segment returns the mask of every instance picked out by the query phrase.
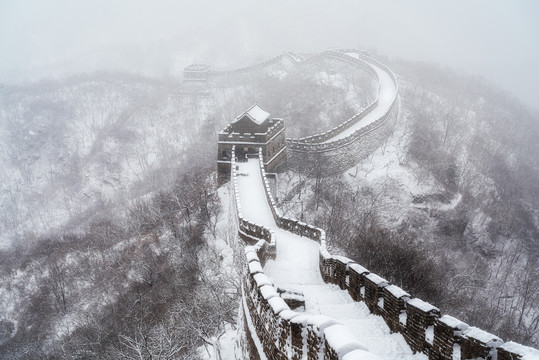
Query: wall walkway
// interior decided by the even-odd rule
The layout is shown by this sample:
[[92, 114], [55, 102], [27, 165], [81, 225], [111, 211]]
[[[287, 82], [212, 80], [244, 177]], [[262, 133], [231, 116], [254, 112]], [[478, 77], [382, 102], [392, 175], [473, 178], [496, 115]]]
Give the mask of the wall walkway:
[[[240, 238], [255, 245], [245, 247], [245, 274], [243, 279], [244, 299], [244, 314], [253, 324], [249, 333], [255, 345], [249, 350], [250, 358], [287, 359], [412, 359], [418, 358], [441, 359], [531, 359], [539, 355], [535, 349], [512, 343], [504, 343], [500, 338], [446, 315], [442, 316], [436, 307], [412, 296], [403, 290], [345, 257], [333, 256], [327, 251], [324, 230], [281, 216], [271, 195], [261, 154], [241, 163], [234, 162], [232, 169], [233, 196], [238, 215]], [[258, 354], [261, 348], [265, 354]]]

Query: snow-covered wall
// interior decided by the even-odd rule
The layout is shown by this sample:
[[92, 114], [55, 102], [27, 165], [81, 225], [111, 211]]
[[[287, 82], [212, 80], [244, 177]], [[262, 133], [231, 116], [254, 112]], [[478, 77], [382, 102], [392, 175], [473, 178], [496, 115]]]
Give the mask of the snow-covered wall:
[[[398, 95], [398, 83], [395, 75], [387, 66], [357, 50], [349, 49], [344, 49], [337, 51], [326, 51], [321, 53], [316, 57], [337, 59], [354, 65], [362, 69], [368, 68], [379, 83], [379, 93], [374, 101], [359, 113], [336, 127], [326, 132], [298, 139], [287, 139], [287, 145], [289, 157], [291, 164], [302, 164], [316, 162], [323, 168], [322, 174], [329, 174], [345, 171], [367, 156], [380, 146], [392, 131], [393, 120], [395, 120]], [[391, 81], [382, 85], [394, 87], [390, 97], [389, 104], [380, 101], [380, 93], [383, 89], [379, 74], [368, 64], [373, 64], [388, 77]], [[366, 122], [365, 126], [360, 126], [362, 121]]]
[[[233, 203], [236, 209], [239, 226], [239, 235], [245, 242], [253, 244], [244, 248], [244, 268], [242, 282], [242, 304], [241, 309], [245, 325], [245, 343], [241, 345], [244, 358], [276, 359], [317, 359], [340, 360], [346, 355], [348, 360], [361, 359], [377, 359], [378, 357], [369, 352], [349, 334], [347, 329], [333, 319], [326, 316], [310, 314], [293, 311], [278, 293], [269, 278], [265, 276], [262, 267], [267, 258], [275, 257], [275, 237], [271, 230], [259, 225], [251, 223], [244, 219], [239, 198], [234, 150], [233, 148], [231, 174]], [[287, 219], [282, 224], [296, 231], [300, 231], [312, 238], [323, 238], [325, 232], [314, 227]], [[262, 160], [260, 170], [264, 175], [266, 186], [268, 185]]]
[[[277, 225], [281, 228], [319, 242], [319, 268], [325, 282], [335, 284], [348, 291], [354, 300], [364, 302], [373, 314], [382, 316], [391, 330], [402, 334], [413, 351], [427, 354], [431, 359], [478, 358], [507, 360], [512, 359], [534, 359], [539, 357], [539, 352], [535, 349], [512, 343], [505, 343], [498, 337], [464, 323], [447, 315], [441, 316], [439, 308], [413, 297], [403, 290], [345, 257], [331, 255], [327, 249], [324, 230], [299, 221], [282, 216], [271, 194], [263, 164], [263, 156], [259, 153], [262, 178], [265, 184], [266, 196]], [[346, 352], [347, 359], [375, 357], [355, 342], [346, 329], [330, 318], [292, 311], [280, 296], [264, 273], [262, 267], [267, 257], [275, 257], [275, 236], [269, 229], [249, 222], [243, 218], [237, 185], [234, 160], [232, 166], [232, 179], [239, 226], [239, 235], [245, 241], [254, 245], [245, 248], [245, 270], [242, 282], [244, 297], [243, 313], [252, 321], [250, 352], [258, 352], [259, 358], [298, 359], [305, 357], [315, 359], [341, 359]], [[349, 135], [334, 141], [327, 141], [329, 135], [342, 135], [352, 125], [341, 126], [326, 133], [301, 139], [287, 140], [289, 155], [301, 158], [319, 154], [331, 160], [324, 164], [329, 171], [344, 171], [378, 147], [391, 130], [392, 121], [396, 116], [397, 95], [391, 104], [379, 118]], [[329, 57], [352, 62], [344, 53], [352, 50], [343, 50], [339, 52], [326, 51], [307, 61], [293, 60], [297, 63], [307, 63]], [[273, 58], [264, 63], [236, 70], [239, 74], [262, 68], [281, 59]], [[389, 73], [397, 89], [398, 85], [394, 74], [381, 63], [375, 63]], [[366, 117], [372, 110], [363, 111]]]
[[[272, 196], [264, 169], [261, 167], [262, 178], [265, 184], [266, 197], [278, 226], [299, 235], [307, 237], [320, 243], [319, 258], [319, 268], [324, 282], [338, 285], [341, 289], [346, 290], [355, 301], [364, 301], [372, 313], [383, 317], [391, 331], [401, 333], [413, 351], [427, 354], [430, 359], [465, 359], [478, 358], [503, 360], [516, 359], [539, 359], [539, 350], [513, 343], [505, 343], [498, 337], [447, 315], [441, 316], [440, 310], [434, 306], [412, 296], [405, 291], [344, 256], [331, 255], [327, 249], [324, 230], [281, 215]], [[260, 163], [264, 162], [260, 153]]]

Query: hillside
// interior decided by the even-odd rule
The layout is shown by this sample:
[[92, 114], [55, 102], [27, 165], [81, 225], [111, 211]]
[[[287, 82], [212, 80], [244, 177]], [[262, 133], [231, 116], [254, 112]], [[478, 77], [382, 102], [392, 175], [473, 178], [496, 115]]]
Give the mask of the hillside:
[[[284, 67], [256, 73], [247, 83], [237, 83], [194, 94], [183, 91], [175, 79], [159, 80], [118, 73], [95, 73], [20, 87], [4, 86], [0, 88], [1, 197], [0, 232], [2, 236], [0, 305], [0, 354], [6, 358], [34, 358], [38, 356], [119, 358], [145, 351], [151, 353], [165, 351], [178, 358], [196, 358], [204, 347], [219, 347], [215, 341], [234, 320], [238, 288], [227, 238], [227, 195], [215, 183], [216, 132], [254, 102], [286, 121], [287, 136], [304, 136], [331, 128], [351, 116], [370, 101], [375, 87], [366, 76], [353, 76], [343, 67], [306, 73]], [[537, 283], [539, 171], [538, 119], [515, 101], [482, 81], [425, 64], [394, 61], [392, 66], [401, 79], [400, 117], [393, 134], [373, 155], [345, 173], [317, 181], [291, 171], [278, 176], [278, 184], [284, 210], [310, 220], [326, 229], [333, 248], [354, 258], [398, 284], [464, 320], [509, 339], [537, 346], [539, 321]], [[404, 260], [400, 273], [383, 266], [383, 256], [390, 255]]]
[[392, 67], [400, 77], [400, 117], [393, 133], [377, 151], [344, 174], [316, 180], [290, 173], [281, 176], [279, 197], [285, 213], [314, 223], [327, 230], [330, 241], [335, 250], [352, 258], [414, 294], [441, 307], [445, 311], [504, 338], [537, 345], [537, 330], [539, 326], [537, 279], [539, 189], [538, 145], [539, 125], [537, 118], [514, 99], [488, 84], [485, 80], [463, 75], [429, 64], [394, 61]]
[[[301, 126], [332, 126], [354, 111], [350, 104], [358, 102], [356, 96], [369, 97], [370, 84], [365, 84], [365, 91], [356, 83], [357, 96], [351, 84], [335, 81], [337, 75], [322, 74], [317, 78], [298, 73], [287, 74], [282, 70], [261, 73], [251, 85], [241, 84], [200, 93], [185, 92], [174, 79], [158, 80], [120, 73], [92, 73], [55, 81], [46, 81], [22, 87], [2, 86], [0, 94], [0, 123], [2, 166], [1, 216], [0, 354], [2, 358], [81, 357], [117, 358], [138, 351], [135, 345], [142, 335], [152, 339], [145, 351], [153, 352], [166, 351], [177, 358], [196, 358], [200, 347], [211, 346], [215, 335], [221, 335], [226, 324], [233, 324], [238, 286], [234, 267], [223, 273], [231, 257], [227, 243], [226, 195], [217, 196], [214, 167], [217, 131], [256, 100], [267, 98], [268, 104], [292, 112], [302, 109], [297, 124], [290, 123], [290, 131], [301, 132]], [[279, 94], [286, 90], [290, 95], [286, 103]], [[168, 343], [162, 343], [164, 331], [169, 333]], [[307, 102], [308, 97], [320, 100], [312, 104]], [[335, 96], [326, 98], [329, 90]], [[203, 320], [205, 313], [213, 315]]]

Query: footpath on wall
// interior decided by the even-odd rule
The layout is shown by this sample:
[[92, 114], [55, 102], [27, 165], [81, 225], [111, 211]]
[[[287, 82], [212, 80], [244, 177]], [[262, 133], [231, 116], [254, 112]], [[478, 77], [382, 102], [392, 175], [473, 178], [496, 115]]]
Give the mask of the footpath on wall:
[[310, 239], [296, 235], [280, 228], [276, 224], [267, 201], [263, 182], [261, 177], [259, 159], [255, 158], [242, 163], [238, 163], [237, 178], [242, 209], [248, 220], [271, 229], [275, 234], [277, 239], [276, 250], [276, 259], [267, 261], [264, 267], [264, 273], [274, 281], [276, 287], [297, 291], [303, 293], [305, 300], [305, 312], [324, 315], [331, 317], [346, 325], [359, 342], [365, 345], [370, 351], [384, 359], [422, 359], [427, 358], [422, 354], [414, 355], [401, 334], [391, 334], [383, 319], [371, 314], [365, 304], [354, 302], [348, 293], [337, 286], [324, 284], [318, 268], [319, 244]]

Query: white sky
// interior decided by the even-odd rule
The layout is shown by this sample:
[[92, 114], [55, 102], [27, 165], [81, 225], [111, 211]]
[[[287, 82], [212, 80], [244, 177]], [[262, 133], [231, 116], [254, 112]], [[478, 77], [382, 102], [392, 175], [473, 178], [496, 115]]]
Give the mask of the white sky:
[[539, 108], [535, 99], [539, 94], [539, 39], [539, 1], [529, 0], [504, 1], [496, 0], [442, 1], [420, 0], [397, 1], [379, 0], [305, 0], [295, 1], [273, 0], [201, 0], [195, 1], [151, 0], [0, 0], [0, 81], [31, 80], [50, 74], [63, 74], [100, 68], [122, 68], [131, 71], [148, 72], [149, 65], [142, 57], [162, 59], [151, 63], [153, 72], [164, 73], [171, 71], [167, 58], [181, 55], [182, 46], [190, 41], [207, 48], [217, 47], [224, 48], [234, 43], [255, 53], [276, 54], [283, 50], [319, 50], [329, 46], [342, 46], [376, 48], [383, 54], [410, 59], [436, 62], [484, 76], [519, 97], [530, 105]]

